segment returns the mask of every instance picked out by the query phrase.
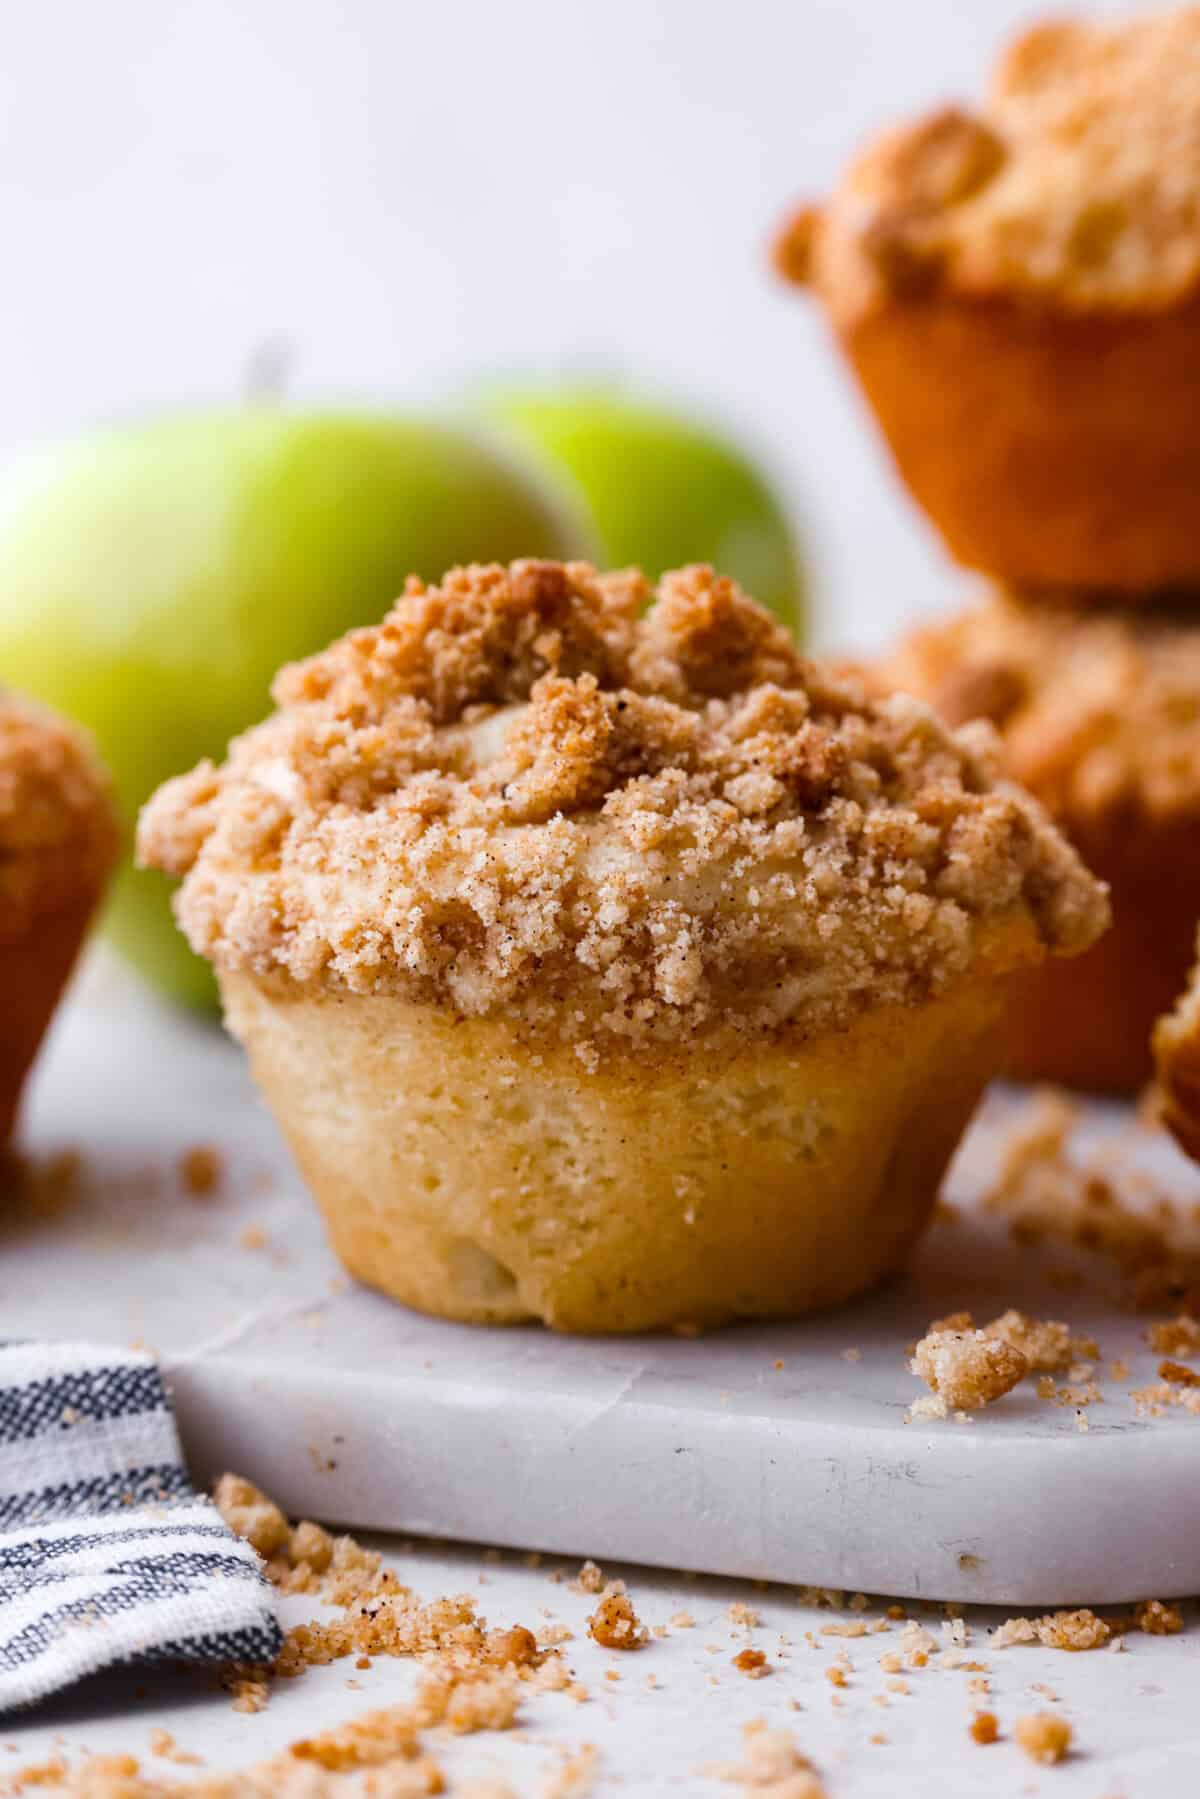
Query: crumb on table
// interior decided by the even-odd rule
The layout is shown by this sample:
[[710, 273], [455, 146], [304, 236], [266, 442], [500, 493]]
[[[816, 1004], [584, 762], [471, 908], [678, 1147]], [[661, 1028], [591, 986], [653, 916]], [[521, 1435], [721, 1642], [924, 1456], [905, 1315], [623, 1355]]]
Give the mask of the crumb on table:
[[967, 1411], [989, 1405], [1011, 1390], [1029, 1372], [1029, 1362], [1023, 1353], [1005, 1341], [988, 1337], [981, 1331], [933, 1331], [926, 1334], [915, 1346], [910, 1368], [946, 1406]]
[[1056, 1764], [1066, 1757], [1072, 1741], [1072, 1728], [1065, 1719], [1055, 1714], [1044, 1712], [1024, 1716], [1018, 1720], [1015, 1729], [1015, 1738], [1022, 1750], [1035, 1761], [1046, 1764]]

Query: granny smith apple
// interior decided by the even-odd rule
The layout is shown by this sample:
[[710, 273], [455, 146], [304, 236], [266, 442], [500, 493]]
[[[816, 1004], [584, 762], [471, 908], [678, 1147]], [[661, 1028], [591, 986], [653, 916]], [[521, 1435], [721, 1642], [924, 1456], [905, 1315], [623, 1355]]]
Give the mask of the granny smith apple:
[[731, 576], [800, 635], [804, 625], [804, 582], [798, 547], [785, 510], [765, 477], [742, 448], [693, 417], [609, 388], [584, 386], [561, 389], [489, 389], [480, 400], [486, 417], [545, 472], [564, 481], [593, 524], [605, 566], [639, 565], [652, 577], [689, 562], [708, 562]]
[[[264, 406], [166, 420], [93, 438], [34, 458], [0, 487], [0, 681], [38, 696], [90, 727], [112, 771], [127, 831], [143, 801], [162, 780], [224, 750], [229, 738], [267, 712], [269, 682], [281, 663], [313, 652], [349, 628], [378, 620], [412, 571], [431, 579], [458, 562], [530, 555], [563, 556], [591, 550], [562, 508], [495, 446], [485, 447], [466, 429], [385, 415], [299, 414]], [[189, 951], [169, 912], [167, 880], [127, 862], [118, 877], [107, 926], [123, 953], [163, 990], [193, 1004], [211, 1003], [215, 993], [207, 967]]]

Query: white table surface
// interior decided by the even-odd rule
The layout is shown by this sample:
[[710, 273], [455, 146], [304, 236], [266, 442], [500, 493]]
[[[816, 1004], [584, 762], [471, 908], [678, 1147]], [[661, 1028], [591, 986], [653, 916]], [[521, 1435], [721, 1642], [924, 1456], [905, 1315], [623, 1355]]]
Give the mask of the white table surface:
[[[564, 1621], [576, 1634], [564, 1651], [592, 1697], [582, 1706], [559, 1694], [533, 1697], [516, 1732], [431, 1742], [451, 1781], [493, 1772], [531, 1796], [568, 1750], [593, 1742], [599, 1751], [596, 1791], [654, 1794], [731, 1791], [702, 1774], [704, 1766], [738, 1759], [741, 1723], [757, 1716], [788, 1727], [825, 1776], [832, 1799], [885, 1799], [934, 1790], [961, 1799], [1041, 1792], [1073, 1799], [1160, 1799], [1200, 1793], [1200, 1614], [1187, 1607], [1188, 1631], [1170, 1640], [1130, 1635], [1123, 1650], [1071, 1655], [1039, 1648], [988, 1649], [988, 1630], [1014, 1608], [969, 1607], [970, 1657], [987, 1662], [993, 1691], [986, 1700], [967, 1692], [969, 1673], [936, 1667], [905, 1673], [909, 1694], [889, 1692], [878, 1658], [896, 1645], [896, 1633], [846, 1640], [818, 1634], [831, 1615], [806, 1608], [792, 1588], [618, 1566], [648, 1624], [690, 1609], [697, 1623], [626, 1657], [605, 1652], [587, 1639], [582, 1623], [592, 1602], [551, 1574], [578, 1565], [561, 1553], [527, 1569], [519, 1552], [380, 1538], [405, 1581], [424, 1596], [474, 1590], [492, 1623]], [[31, 1092], [25, 1136], [43, 1154], [74, 1141], [85, 1151], [83, 1220], [7, 1231], [0, 1249], [0, 1324], [45, 1321], [46, 1331], [102, 1334], [104, 1297], [53, 1279], [53, 1254], [32, 1296], [13, 1258], [57, 1231], [64, 1269], [72, 1230], [137, 1259], [147, 1286], [170, 1280], [184, 1304], [188, 1286], [178, 1233], [181, 1210], [197, 1258], [220, 1246], [236, 1303], [228, 1318], [211, 1319], [206, 1352], [244, 1337], [239, 1307], [309, 1307], [320, 1235], [293, 1187], [262, 1180], [280, 1154], [268, 1119], [247, 1106], [244, 1076], [236, 1055], [216, 1039], [141, 1012], [106, 967], [91, 967], [60, 1022]], [[54, 1753], [128, 1752], [164, 1776], [187, 1773], [148, 1756], [150, 1730], [164, 1727], [214, 1769], [247, 1765], [320, 1727], [406, 1696], [416, 1675], [412, 1664], [378, 1659], [369, 1671], [342, 1662], [279, 1685], [263, 1714], [240, 1716], [201, 1679], [172, 1674], [111, 1675], [0, 1731], [0, 1772]], [[203, 1137], [222, 1143], [218, 1119], [237, 1115], [236, 1164], [266, 1229], [267, 1246], [257, 1254], [239, 1249], [230, 1232], [243, 1213], [181, 1200], [172, 1158]], [[127, 1027], [136, 1015], [152, 1030], [184, 1031], [194, 1059], [179, 1113], [149, 1117]], [[1019, 1715], [1061, 1706], [1076, 1730], [1077, 1753], [1056, 1769], [1036, 1768], [1010, 1740]], [[549, 1531], [521, 1536], [494, 1469], [495, 1510], [505, 1542], [596, 1552], [585, 1533], [543, 1501], [536, 1514]], [[115, 1091], [127, 1085], [124, 1136], [140, 1143], [139, 1160], [112, 1163]], [[997, 1713], [1004, 1741], [980, 1748], [965, 1733], [972, 1711], [982, 1706]], [[776, 1664], [771, 1677], [750, 1682], [730, 1660], [750, 1640]], [[1186, 1461], [1196, 1420], [1170, 1419], [1157, 1441], [1177, 1443]], [[1175, 1500], [1188, 1556], [1195, 1549], [1191, 1483]], [[855, 1665], [845, 1688], [835, 1693], [822, 1671], [841, 1649]], [[752, 1605], [763, 1620], [749, 1636], [727, 1616], [734, 1600]], [[1131, 1503], [1126, 1541], [1164, 1528]], [[631, 1467], [627, 1502], [635, 1514], [652, 1503]], [[314, 1611], [314, 1601], [288, 1600], [288, 1622]], [[1116, 1433], [1112, 1444], [1137, 1452], [1138, 1437]], [[90, 1092], [82, 1071], [103, 1050]], [[688, 1560], [688, 1533], [676, 1532], [679, 1562]], [[936, 1631], [940, 1612], [912, 1609]], [[1087, 1518], [1066, 1524], [1086, 1536]], [[85, 1192], [98, 1181], [103, 1204]]]

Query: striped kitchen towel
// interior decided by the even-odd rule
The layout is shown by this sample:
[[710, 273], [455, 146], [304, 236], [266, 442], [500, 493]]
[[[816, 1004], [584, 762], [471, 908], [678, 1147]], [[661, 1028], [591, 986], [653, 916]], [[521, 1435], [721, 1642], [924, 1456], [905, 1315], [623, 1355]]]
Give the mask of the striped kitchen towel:
[[151, 1356], [98, 1344], [0, 1343], [0, 1712], [27, 1705], [113, 1664], [173, 1660], [205, 1664], [271, 1662], [282, 1645], [274, 1598], [254, 1550], [230, 1531], [210, 1502], [197, 1496], [189, 1483], [163, 1378]]

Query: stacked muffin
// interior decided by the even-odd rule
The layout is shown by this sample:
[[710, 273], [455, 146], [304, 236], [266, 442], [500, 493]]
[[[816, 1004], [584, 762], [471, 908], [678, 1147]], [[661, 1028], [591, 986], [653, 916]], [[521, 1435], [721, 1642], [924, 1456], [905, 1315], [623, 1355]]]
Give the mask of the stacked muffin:
[[0, 689], [0, 995], [0, 1153], [13, 1132], [23, 1084], [96, 909], [116, 855], [117, 832], [108, 780], [89, 741], [74, 727], [43, 708]]
[[1041, 969], [1024, 984], [1012, 1018], [1010, 1060], [1013, 1073], [1113, 1091], [1132, 1090], [1151, 1074], [1150, 1027], [1183, 985], [1200, 907], [1200, 7], [1108, 28], [1061, 21], [1028, 30], [1002, 57], [985, 104], [975, 113], [948, 107], [878, 138], [853, 162], [828, 204], [795, 213], [776, 244], [781, 271], [816, 290], [871, 404], [902, 476], [957, 561], [989, 578], [981, 601], [947, 623], [916, 631], [880, 668], [879, 680], [928, 698], [953, 724], [987, 716], [1000, 732], [1009, 771], [1040, 798], [1112, 889], [1114, 929], [1080, 960]]

